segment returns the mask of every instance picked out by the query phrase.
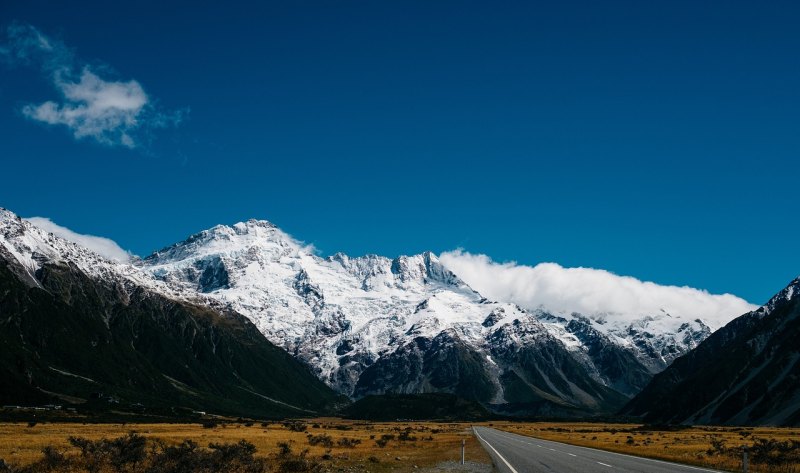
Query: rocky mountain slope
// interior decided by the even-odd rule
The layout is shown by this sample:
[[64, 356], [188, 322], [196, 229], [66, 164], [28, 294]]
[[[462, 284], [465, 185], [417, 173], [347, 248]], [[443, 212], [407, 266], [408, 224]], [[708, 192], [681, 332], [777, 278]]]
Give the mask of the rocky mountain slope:
[[185, 414], [193, 409], [244, 415], [279, 416], [325, 412], [339, 397], [286, 352], [270, 343], [245, 316], [220, 305], [176, 291], [134, 266], [108, 261], [84, 248], [48, 233], [0, 208], [0, 378], [0, 403], [25, 405], [49, 403], [123, 406]]
[[623, 409], [624, 414], [643, 416], [646, 421], [695, 424], [764, 425], [800, 425], [800, 307], [800, 277], [771, 299], [765, 306], [739, 317], [712, 335], [695, 349], [677, 360], [663, 372], [656, 376], [644, 390]]
[[513, 304], [487, 300], [448, 269], [431, 253], [392, 259], [374, 255], [352, 258], [341, 253], [323, 259], [267, 221], [252, 220], [231, 226], [215, 226], [143, 259], [138, 265], [174, 291], [204, 297], [249, 317], [269, 339], [310, 366], [321, 379], [341, 393], [357, 398], [373, 394], [436, 392], [454, 393], [504, 412], [544, 413], [577, 411], [609, 411], [623, 404], [675, 358], [695, 347], [716, 328], [700, 319], [675, 317], [666, 312], [646, 314], [622, 324], [610, 314], [574, 314], [539, 308], [527, 311]]

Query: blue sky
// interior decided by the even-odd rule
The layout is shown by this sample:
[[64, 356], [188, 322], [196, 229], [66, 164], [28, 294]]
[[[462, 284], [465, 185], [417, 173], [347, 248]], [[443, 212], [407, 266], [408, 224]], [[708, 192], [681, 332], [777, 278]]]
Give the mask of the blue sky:
[[[266, 2], [259, 6], [233, 2], [80, 2], [82, 6], [15, 0], [0, 2], [0, 24], [5, 58], [0, 66], [0, 204], [24, 216], [44, 216], [79, 233], [107, 236], [141, 256], [209, 226], [252, 218], [268, 219], [327, 254], [337, 251], [393, 255], [461, 248], [499, 260], [593, 267], [664, 284], [690, 285], [717, 293], [730, 292], [760, 304], [800, 273], [798, 250], [797, 183], [800, 142], [800, 8], [794, 2], [440, 2]], [[59, 52], [24, 49], [8, 30], [17, 27], [42, 34]], [[125, 93], [126, 112], [109, 114], [101, 99], [87, 112], [82, 96], [101, 93]]]

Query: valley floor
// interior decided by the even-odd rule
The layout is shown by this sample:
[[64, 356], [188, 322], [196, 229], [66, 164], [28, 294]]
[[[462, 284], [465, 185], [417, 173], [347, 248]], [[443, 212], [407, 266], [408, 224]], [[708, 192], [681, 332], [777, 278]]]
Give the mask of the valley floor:
[[[204, 448], [211, 443], [235, 443], [245, 439], [256, 447], [255, 457], [266, 460], [267, 471], [288, 471], [282, 466], [289, 448], [292, 459], [303, 453], [309, 466], [317, 469], [291, 471], [370, 472], [408, 472], [463, 471], [475, 473], [488, 473], [492, 471], [490, 458], [473, 436], [471, 426], [476, 425], [543, 439], [726, 471], [741, 471], [741, 445], [749, 446], [750, 471], [754, 473], [783, 473], [800, 472], [800, 428], [759, 428], [719, 427], [661, 428], [636, 424], [492, 422], [474, 423], [400, 422], [380, 423], [324, 418], [282, 422], [254, 423], [229, 420], [206, 420], [202, 423], [115, 424], [51, 423], [0, 423], [0, 458], [10, 465], [23, 466], [42, 460], [42, 450], [49, 446], [68, 456], [78, 457], [80, 451], [67, 440], [72, 436], [93, 440], [118, 438], [132, 431], [167, 445], [177, 445], [188, 438]], [[459, 465], [461, 440], [466, 440], [467, 466]]]
[[[42, 458], [42, 449], [51, 446], [68, 455], [78, 456], [80, 451], [68, 442], [70, 436], [84, 437], [91, 440], [111, 439], [123, 436], [132, 431], [151, 439], [159, 439], [169, 444], [176, 445], [189, 438], [204, 448], [211, 443], [234, 443], [245, 439], [256, 447], [256, 457], [266, 458], [269, 467], [267, 471], [288, 471], [281, 466], [280, 443], [287, 442], [294, 456], [308, 449], [306, 457], [322, 471], [340, 472], [390, 472], [463, 471], [475, 473], [491, 473], [491, 460], [472, 435], [470, 424], [460, 423], [408, 422], [377, 423], [336, 419], [308, 419], [295, 422], [246, 423], [226, 422], [199, 424], [110, 424], [42, 423], [31, 426], [25, 423], [0, 423], [0, 459], [11, 465], [21, 466], [29, 465]], [[461, 442], [466, 439], [467, 465], [460, 466]]]

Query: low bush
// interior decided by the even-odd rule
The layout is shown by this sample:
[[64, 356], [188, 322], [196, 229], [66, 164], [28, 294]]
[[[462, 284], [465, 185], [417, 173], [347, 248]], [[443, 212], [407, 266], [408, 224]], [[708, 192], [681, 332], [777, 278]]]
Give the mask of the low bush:
[[235, 443], [223, 444], [210, 443], [207, 448], [200, 448], [194, 441], [186, 440], [177, 445], [169, 446], [158, 440], [148, 440], [135, 432], [125, 436], [110, 440], [104, 439], [95, 441], [80, 437], [69, 437], [69, 443], [80, 451], [78, 455], [67, 455], [49, 446], [43, 449], [41, 459], [30, 465], [18, 468], [0, 465], [0, 473], [60, 473], [64, 472], [115, 473], [214, 473], [219, 472], [242, 473], [266, 473], [267, 466], [263, 459], [255, 458], [256, 449], [254, 445], [244, 440]]
[[343, 437], [339, 439], [338, 438], [337, 444], [338, 446], [346, 448], [353, 448], [357, 446], [357, 445], [361, 443], [361, 440], [356, 438], [351, 438]]
[[333, 440], [331, 436], [327, 434], [312, 435], [308, 434], [308, 441], [309, 445], [315, 446], [319, 445], [330, 449], [333, 445]]
[[288, 421], [283, 423], [283, 426], [287, 429], [294, 432], [303, 432], [307, 431], [308, 426], [305, 422], [299, 421]]

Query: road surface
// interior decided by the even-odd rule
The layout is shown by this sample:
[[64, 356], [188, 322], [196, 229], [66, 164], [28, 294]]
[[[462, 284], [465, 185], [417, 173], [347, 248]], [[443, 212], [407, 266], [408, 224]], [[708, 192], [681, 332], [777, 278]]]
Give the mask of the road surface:
[[493, 459], [498, 470], [502, 473], [646, 473], [684, 473], [719, 472], [715, 470], [684, 465], [571, 445], [513, 434], [483, 427], [475, 427], [474, 431], [481, 444]]

